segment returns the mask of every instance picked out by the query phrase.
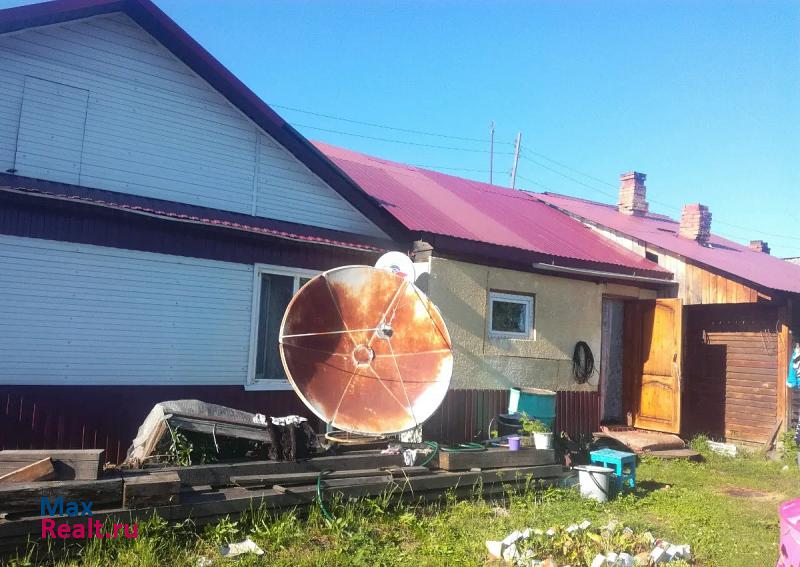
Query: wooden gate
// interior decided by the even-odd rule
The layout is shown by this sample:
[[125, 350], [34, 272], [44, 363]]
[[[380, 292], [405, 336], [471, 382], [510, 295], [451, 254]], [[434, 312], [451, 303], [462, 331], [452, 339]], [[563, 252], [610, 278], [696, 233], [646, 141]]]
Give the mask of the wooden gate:
[[632, 414], [634, 427], [677, 434], [681, 428], [681, 411], [682, 303], [680, 299], [656, 299], [625, 302], [625, 321], [624, 378], [626, 389], [626, 406]]

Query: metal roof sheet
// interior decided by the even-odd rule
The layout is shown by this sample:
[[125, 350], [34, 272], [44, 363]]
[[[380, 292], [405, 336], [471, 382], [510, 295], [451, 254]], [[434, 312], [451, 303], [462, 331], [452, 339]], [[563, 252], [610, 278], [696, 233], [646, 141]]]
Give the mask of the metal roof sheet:
[[410, 230], [523, 250], [541, 257], [565, 258], [606, 266], [614, 271], [667, 278], [671, 275], [661, 267], [597, 234], [585, 226], [539, 200], [535, 194], [519, 190], [513, 190], [373, 157], [315, 141], [318, 148], [382, 206]]
[[800, 266], [775, 257], [713, 234], [707, 245], [678, 236], [679, 222], [663, 215], [632, 216], [619, 213], [615, 206], [557, 194], [545, 193], [537, 195], [545, 202], [596, 224], [601, 225], [628, 236], [644, 241], [695, 263], [701, 264], [769, 289], [800, 293]]
[[231, 229], [285, 239], [317, 244], [380, 252], [394, 247], [391, 242], [338, 231], [294, 223], [158, 199], [29, 178], [0, 173], [0, 191], [20, 193], [41, 198], [56, 199], [179, 221]]

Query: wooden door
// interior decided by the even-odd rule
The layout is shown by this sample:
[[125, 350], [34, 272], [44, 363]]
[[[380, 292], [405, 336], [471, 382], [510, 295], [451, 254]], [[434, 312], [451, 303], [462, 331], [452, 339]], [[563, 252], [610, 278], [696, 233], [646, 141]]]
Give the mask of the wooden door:
[[626, 304], [625, 324], [626, 347], [625, 351], [628, 399], [634, 427], [672, 433], [680, 433], [681, 418], [682, 303], [680, 299], [659, 299], [630, 302]]

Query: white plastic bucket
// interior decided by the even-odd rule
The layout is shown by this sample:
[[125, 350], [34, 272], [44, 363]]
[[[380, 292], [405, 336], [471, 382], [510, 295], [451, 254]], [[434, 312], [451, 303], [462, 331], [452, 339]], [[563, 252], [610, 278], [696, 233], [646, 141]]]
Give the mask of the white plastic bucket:
[[574, 467], [579, 473], [580, 492], [583, 497], [593, 499], [600, 502], [605, 502], [609, 499], [609, 495], [611, 475], [614, 474], [614, 470], [609, 468], [591, 465], [584, 465]]

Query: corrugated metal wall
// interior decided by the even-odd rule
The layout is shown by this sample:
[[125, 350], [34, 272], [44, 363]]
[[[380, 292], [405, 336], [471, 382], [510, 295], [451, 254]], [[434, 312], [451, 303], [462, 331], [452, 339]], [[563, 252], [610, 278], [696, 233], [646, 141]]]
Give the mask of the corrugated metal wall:
[[507, 411], [509, 394], [507, 390], [450, 390], [441, 406], [423, 426], [424, 438], [448, 443], [469, 442], [482, 440], [488, 438], [489, 423], [496, 415]]
[[122, 461], [129, 446], [146, 415], [156, 403], [167, 400], [196, 399], [269, 415], [297, 414], [306, 416], [317, 424], [319, 420], [312, 415], [293, 391], [257, 392], [245, 391], [242, 387], [228, 386], [80, 386], [61, 387], [30, 386], [0, 386], [0, 449], [65, 449], [102, 448], [106, 450], [106, 458], [113, 463]]
[[[0, 449], [59, 448], [104, 448], [110, 462], [121, 462], [144, 417], [157, 402], [178, 399], [199, 399], [248, 411], [274, 415], [298, 414], [308, 416], [321, 432], [324, 426], [307, 409], [293, 391], [255, 392], [232, 386], [98, 386], [42, 387], [0, 386]], [[446, 443], [455, 443], [479, 440], [486, 437], [490, 420], [496, 415], [507, 411], [508, 390], [451, 390], [440, 407], [424, 426], [424, 438]], [[575, 440], [585, 438], [599, 427], [599, 395], [595, 392], [558, 392], [556, 431], [565, 431]]]
[[601, 398], [598, 391], [559, 391], [556, 398], [556, 425], [555, 430], [559, 432], [564, 431], [575, 441], [589, 441], [593, 432], [599, 432], [601, 416]]

